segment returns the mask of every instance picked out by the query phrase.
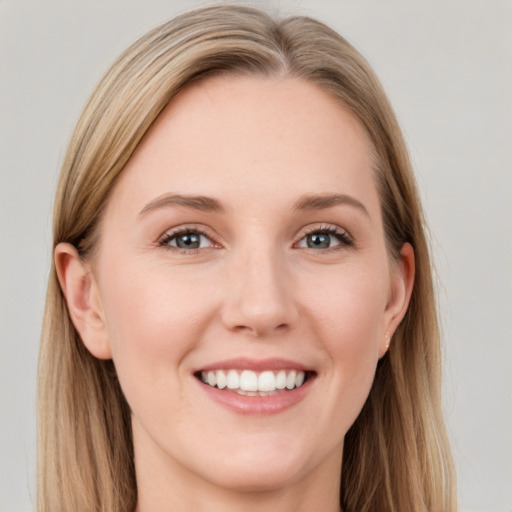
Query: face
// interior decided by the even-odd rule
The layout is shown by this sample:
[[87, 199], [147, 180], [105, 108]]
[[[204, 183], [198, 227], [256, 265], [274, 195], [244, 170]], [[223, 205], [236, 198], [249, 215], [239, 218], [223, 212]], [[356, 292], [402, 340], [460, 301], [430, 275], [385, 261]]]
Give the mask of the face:
[[138, 479], [150, 474], [226, 488], [253, 490], [299, 484], [328, 474], [339, 478], [344, 435], [355, 420], [368, 395], [378, 360], [385, 352], [387, 331], [392, 332], [404, 313], [407, 300], [403, 274], [388, 260], [378, 194], [373, 178], [370, 145], [357, 119], [317, 86], [292, 78], [218, 77], [186, 89], [166, 108], [138, 147], [115, 186], [100, 225], [100, 242], [91, 262], [90, 306], [96, 311], [96, 327], [81, 337], [96, 357], [113, 358], [124, 394], [131, 408]]

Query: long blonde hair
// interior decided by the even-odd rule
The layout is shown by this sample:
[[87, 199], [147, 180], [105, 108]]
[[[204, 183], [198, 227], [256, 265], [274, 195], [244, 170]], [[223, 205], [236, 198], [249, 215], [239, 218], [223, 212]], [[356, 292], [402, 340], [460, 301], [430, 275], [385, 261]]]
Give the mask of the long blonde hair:
[[[151, 124], [177, 93], [192, 82], [217, 74], [290, 75], [316, 84], [350, 109], [363, 122], [375, 150], [375, 176], [379, 191], [389, 253], [395, 258], [404, 242], [413, 244], [416, 260], [416, 278], [408, 312], [396, 332], [389, 352], [379, 363], [371, 392], [362, 412], [346, 436], [340, 497], [344, 512], [453, 512], [456, 508], [453, 468], [441, 412], [440, 342], [428, 244], [425, 238], [423, 215], [405, 144], [396, 119], [381, 87], [366, 61], [345, 39], [318, 21], [303, 16], [276, 20], [259, 10], [242, 6], [221, 5], [203, 8], [180, 16], [152, 30], [124, 52], [105, 75], [86, 106], [73, 135], [64, 160], [54, 210], [54, 246], [63, 241], [73, 244], [85, 259], [94, 248], [98, 234], [97, 225], [114, 182]], [[137, 498], [129, 409], [116, 378], [112, 362], [96, 359], [86, 350], [70, 320], [65, 301], [53, 266], [50, 275], [40, 356], [38, 405], [39, 411], [38, 500], [39, 512], [76, 511], [133, 512]]]

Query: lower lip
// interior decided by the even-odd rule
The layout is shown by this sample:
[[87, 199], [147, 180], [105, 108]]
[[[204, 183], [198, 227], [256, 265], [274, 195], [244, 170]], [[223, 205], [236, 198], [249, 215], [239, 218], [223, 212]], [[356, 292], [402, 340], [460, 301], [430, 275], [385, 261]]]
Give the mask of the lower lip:
[[219, 404], [239, 414], [252, 415], [266, 415], [277, 414], [297, 404], [302, 401], [310, 390], [315, 379], [311, 377], [301, 386], [297, 388], [272, 395], [264, 396], [245, 396], [229, 390], [221, 390], [215, 387], [210, 386], [197, 379], [198, 383], [210, 399]]

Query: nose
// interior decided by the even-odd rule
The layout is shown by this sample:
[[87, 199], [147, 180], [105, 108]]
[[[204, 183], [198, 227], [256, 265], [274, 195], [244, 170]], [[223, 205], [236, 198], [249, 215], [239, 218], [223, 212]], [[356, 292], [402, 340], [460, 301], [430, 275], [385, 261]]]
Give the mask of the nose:
[[270, 336], [278, 331], [285, 331], [291, 328], [299, 317], [296, 305], [296, 297], [293, 291], [293, 281], [285, 264], [272, 251], [258, 252], [238, 258], [229, 270], [228, 284], [222, 310], [222, 321], [228, 330], [248, 333], [258, 337]]

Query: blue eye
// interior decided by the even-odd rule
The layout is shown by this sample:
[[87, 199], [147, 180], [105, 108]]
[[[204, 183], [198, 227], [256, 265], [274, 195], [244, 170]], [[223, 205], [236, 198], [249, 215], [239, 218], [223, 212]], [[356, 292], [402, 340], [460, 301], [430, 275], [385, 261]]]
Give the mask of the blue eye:
[[338, 246], [349, 246], [353, 245], [353, 242], [349, 235], [344, 231], [339, 231], [333, 228], [323, 228], [312, 231], [304, 236], [297, 244], [297, 247], [317, 250], [334, 248]]
[[183, 250], [195, 250], [210, 247], [214, 244], [209, 237], [197, 230], [182, 230], [182, 231], [171, 233], [167, 235], [161, 240], [160, 245], [163, 246], [174, 247]]

